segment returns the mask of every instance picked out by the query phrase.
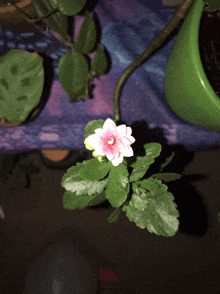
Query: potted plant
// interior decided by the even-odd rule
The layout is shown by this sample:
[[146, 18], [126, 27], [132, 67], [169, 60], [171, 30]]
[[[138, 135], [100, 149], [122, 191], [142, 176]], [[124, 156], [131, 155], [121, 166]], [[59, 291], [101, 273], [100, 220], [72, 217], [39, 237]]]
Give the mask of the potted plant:
[[218, 49], [220, 22], [218, 16], [218, 10], [220, 7], [220, 1], [202, 0], [196, 0], [189, 12], [178, 35], [167, 65], [165, 76], [165, 93], [168, 103], [175, 113], [184, 120], [195, 125], [215, 131], [220, 131], [220, 125], [219, 121], [220, 111], [220, 99], [218, 95], [219, 57]]

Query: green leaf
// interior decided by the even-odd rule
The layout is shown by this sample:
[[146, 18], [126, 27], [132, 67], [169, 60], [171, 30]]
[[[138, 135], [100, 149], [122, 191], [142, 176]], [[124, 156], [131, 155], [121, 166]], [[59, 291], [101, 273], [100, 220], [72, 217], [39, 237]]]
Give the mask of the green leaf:
[[[161, 183], [161, 181], [151, 178], [151, 181], [155, 183], [152, 190], [146, 191], [139, 194], [133, 194], [131, 199], [128, 205], [123, 206], [122, 210], [126, 212], [126, 214], [130, 221], [133, 221], [139, 227], [143, 229], [147, 228], [149, 232], [154, 233], [158, 235], [169, 236], [173, 236], [177, 232], [179, 224], [178, 218], [180, 214], [176, 208], [177, 206], [171, 193], [167, 191], [167, 186]], [[147, 185], [146, 181], [142, 186]]]
[[0, 74], [0, 118], [6, 118], [9, 122], [20, 123], [25, 121], [31, 112], [40, 102], [44, 84], [44, 77], [43, 58], [25, 50], [19, 49], [13, 49], [0, 58], [0, 65], [1, 69]]
[[91, 67], [91, 72], [93, 76], [97, 76], [105, 74], [108, 66], [108, 63], [107, 58], [105, 53], [101, 48], [99, 43], [98, 45], [97, 52], [92, 60]]
[[114, 207], [118, 207], [122, 205], [126, 200], [129, 192], [130, 186], [131, 185], [127, 185], [127, 187], [125, 190], [120, 188], [119, 186], [115, 185], [115, 186], [110, 182], [109, 181], [106, 189], [105, 192], [106, 197], [109, 201], [112, 206]]
[[145, 174], [149, 167], [150, 166], [145, 166], [145, 167], [138, 169], [133, 169], [133, 170], [131, 174], [129, 180], [130, 178], [130, 182], [134, 182], [137, 181], [142, 178]]
[[118, 207], [110, 216], [108, 219], [108, 222], [111, 224], [116, 222], [119, 218], [119, 216], [122, 211], [122, 207]]
[[160, 172], [162, 172], [167, 165], [172, 161], [175, 155], [175, 153], [173, 150], [172, 153], [161, 166], [160, 168]]
[[111, 162], [102, 162], [104, 163], [99, 162], [97, 158], [92, 158], [94, 159], [87, 160], [84, 165], [79, 172], [79, 176], [84, 180], [91, 181], [98, 181], [104, 178], [108, 173], [110, 169], [110, 165], [108, 164]]
[[86, 126], [84, 130], [84, 137], [86, 138], [91, 135], [95, 133], [95, 130], [99, 128], [103, 128], [104, 123], [105, 121], [101, 119], [99, 120], [93, 120], [89, 122]]
[[145, 189], [140, 187], [135, 183], [132, 183], [132, 189], [134, 193], [135, 194], [140, 195], [141, 193], [145, 193]]
[[75, 193], [70, 192], [72, 191], [66, 191], [63, 196], [62, 203], [63, 203], [63, 207], [66, 209], [72, 210], [77, 209], [81, 209], [85, 208], [93, 197], [92, 195], [78, 195]]
[[82, 209], [88, 206], [92, 206], [97, 205], [106, 200], [105, 196], [104, 189], [107, 184], [108, 179], [101, 181], [82, 181], [78, 175], [78, 173], [82, 167], [82, 164], [77, 164], [77, 166], [71, 167], [63, 177], [61, 185], [67, 190], [63, 196], [63, 207], [66, 209]]
[[75, 15], [81, 11], [85, 5], [86, 1], [87, 0], [51, 0], [60, 11], [64, 14], [70, 16]]
[[174, 181], [180, 179], [181, 177], [181, 175], [180, 174], [172, 173], [159, 173], [157, 174], [153, 174], [152, 177], [160, 180], [166, 182]]
[[[67, 16], [58, 11], [41, 22], [47, 25], [47, 27], [48, 27], [52, 29], [59, 34], [65, 39], [67, 39], [68, 31], [68, 23]], [[51, 11], [56, 7], [52, 1], [50, 0], [40, 0], [42, 1], [36, 0], [32, 0], [32, 3], [39, 17], [42, 17]]]
[[86, 11], [86, 15], [84, 20], [80, 28], [75, 42], [75, 46], [76, 48], [80, 53], [87, 54], [94, 48], [96, 41], [96, 31], [95, 24], [93, 19], [90, 15], [88, 11]]
[[160, 144], [158, 143], [148, 143], [144, 145], [145, 152], [145, 156], [137, 156], [136, 160], [130, 166], [136, 169], [139, 169], [144, 167], [149, 166], [154, 162], [155, 158], [159, 156], [162, 148]]
[[130, 201], [130, 205], [135, 208], [136, 208], [140, 211], [142, 211], [147, 208], [148, 204], [147, 193], [146, 191], [142, 192], [139, 194], [135, 194], [137, 193], [132, 194], [132, 197]]
[[128, 177], [128, 173], [127, 168], [122, 162], [119, 166], [111, 168], [109, 174], [107, 187], [105, 191], [106, 198], [109, 200], [110, 204], [114, 207], [118, 207], [122, 205], [125, 201], [127, 198], [130, 188]]
[[[162, 182], [159, 180], [151, 178], [147, 178], [149, 179], [144, 179], [141, 181], [136, 182], [135, 184], [142, 188], [144, 188], [144, 189], [149, 191], [154, 190], [159, 188], [157, 187], [162, 185]], [[167, 189], [167, 186], [165, 185], [163, 185], [163, 188]]]
[[103, 192], [100, 193], [92, 196], [94, 197], [89, 201], [88, 206], [93, 206], [98, 205], [106, 200], [105, 193]]
[[102, 192], [105, 188], [107, 184], [108, 180], [108, 178], [100, 181], [88, 181], [84, 180], [79, 176], [79, 172], [81, 168], [83, 168], [84, 164], [80, 163], [79, 163], [75, 166], [74, 166], [67, 170], [67, 172], [63, 177], [61, 182], [62, 188], [63, 186], [66, 190], [76, 194], [77, 195], [87, 195], [85, 194], [91, 195], [98, 194]]
[[78, 95], [82, 88], [84, 89], [89, 77], [89, 70], [87, 61], [83, 55], [77, 52], [73, 52], [75, 53], [67, 53], [60, 58], [58, 69], [58, 74], [59, 80], [64, 90], [70, 95], [72, 99], [76, 99], [76, 94]]
[[117, 166], [112, 166], [109, 173], [109, 180], [111, 183], [111, 184], [119, 186], [120, 188], [125, 190], [126, 189], [129, 182], [128, 176], [129, 174], [126, 165], [125, 165], [122, 163]]
[[89, 99], [88, 86], [89, 85], [85, 84], [83, 86], [76, 91], [75, 91], [73, 95], [70, 99], [70, 101], [76, 101], [74, 100], [78, 101], [82, 100]]

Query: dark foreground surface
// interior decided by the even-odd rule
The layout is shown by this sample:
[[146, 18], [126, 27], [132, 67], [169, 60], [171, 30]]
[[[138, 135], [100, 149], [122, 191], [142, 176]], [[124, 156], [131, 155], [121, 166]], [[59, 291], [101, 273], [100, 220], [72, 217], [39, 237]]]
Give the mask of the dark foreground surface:
[[184, 168], [185, 179], [170, 186], [170, 189], [174, 194], [180, 215], [180, 229], [174, 237], [164, 237], [149, 233], [146, 229], [142, 230], [129, 221], [123, 212], [118, 222], [110, 225], [107, 220], [114, 208], [108, 207], [70, 211], [64, 210], [62, 206], [62, 197], [64, 190], [59, 183], [66, 170], [55, 170], [44, 166], [38, 152], [31, 153], [23, 160], [32, 162], [39, 169], [37, 173], [32, 175], [29, 187], [24, 189], [1, 193], [1, 202], [5, 215], [5, 220], [1, 221], [0, 264], [1, 268], [0, 293], [19, 294], [23, 290], [26, 271], [29, 263], [37, 257], [39, 253], [51, 244], [62, 242], [72, 242], [99, 267], [103, 267], [113, 270], [117, 275], [120, 281], [100, 281], [100, 293], [149, 293], [154, 294], [163, 293], [211, 293], [216, 294], [220, 293], [220, 224], [217, 219], [217, 214], [220, 210], [220, 186], [219, 182], [220, 168], [219, 164], [220, 156], [220, 150], [195, 153]]

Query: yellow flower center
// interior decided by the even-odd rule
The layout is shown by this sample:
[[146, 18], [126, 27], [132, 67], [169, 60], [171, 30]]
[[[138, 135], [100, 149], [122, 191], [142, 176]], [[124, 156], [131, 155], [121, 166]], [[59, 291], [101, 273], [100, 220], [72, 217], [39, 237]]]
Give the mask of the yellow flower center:
[[111, 138], [108, 140], [108, 144], [111, 145], [113, 145], [115, 141], [113, 140], [115, 139]]

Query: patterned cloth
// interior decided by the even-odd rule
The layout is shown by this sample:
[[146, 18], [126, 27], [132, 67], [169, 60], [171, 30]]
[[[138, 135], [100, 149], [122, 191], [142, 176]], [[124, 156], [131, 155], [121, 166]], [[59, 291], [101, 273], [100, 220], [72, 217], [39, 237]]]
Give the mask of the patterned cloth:
[[[35, 33], [16, 34], [11, 31], [0, 27], [0, 55], [4, 54], [11, 49], [18, 48], [37, 51], [44, 54], [52, 60], [54, 74], [48, 100], [40, 114], [35, 120], [25, 125], [11, 128], [0, 127], [0, 152], [9, 152], [13, 153], [37, 149], [67, 149], [74, 150], [85, 149], [84, 143], [84, 129], [89, 120], [114, 118], [112, 100], [115, 86], [124, 69], [145, 49], [166, 24], [173, 14], [173, 9], [163, 6], [159, 0], [150, 2], [146, 0], [101, 0], [95, 9], [103, 29], [101, 42], [103, 49], [105, 45], [111, 57], [112, 63], [110, 71], [106, 75], [94, 79], [95, 87], [93, 91], [94, 98], [84, 101], [70, 103], [68, 94], [62, 89], [57, 76], [58, 63], [61, 56], [67, 51], [56, 37], [52, 31], [47, 32], [39, 30]], [[122, 120], [134, 129], [133, 134], [135, 138], [145, 138], [149, 142], [153, 140], [150, 134], [154, 134], [153, 141], [161, 141], [165, 139], [168, 144], [181, 144], [191, 151], [218, 148], [220, 144], [220, 133], [207, 130], [191, 125], [183, 121], [174, 114], [167, 104], [164, 93], [164, 77], [167, 61], [175, 41], [175, 37], [132, 74], [123, 89], [121, 97], [121, 110]], [[76, 30], [78, 30], [83, 18], [77, 15], [76, 20]]]

